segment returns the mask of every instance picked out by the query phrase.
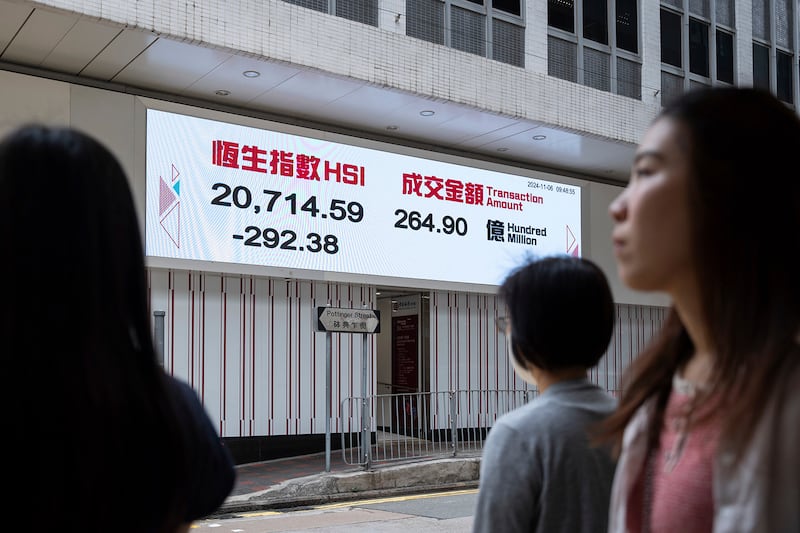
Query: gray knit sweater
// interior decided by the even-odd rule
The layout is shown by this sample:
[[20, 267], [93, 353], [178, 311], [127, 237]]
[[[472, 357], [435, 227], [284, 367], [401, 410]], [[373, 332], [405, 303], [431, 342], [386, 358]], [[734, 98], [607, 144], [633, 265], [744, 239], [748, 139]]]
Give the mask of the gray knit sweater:
[[474, 533], [511, 533], [515, 532], [572, 533], [606, 532], [608, 525], [608, 509], [615, 464], [606, 450], [593, 447], [588, 442], [587, 429], [613, 412], [617, 401], [585, 379], [560, 382], [552, 385], [536, 400], [501, 417], [492, 427], [482, 454], [479, 491], [473, 529]]

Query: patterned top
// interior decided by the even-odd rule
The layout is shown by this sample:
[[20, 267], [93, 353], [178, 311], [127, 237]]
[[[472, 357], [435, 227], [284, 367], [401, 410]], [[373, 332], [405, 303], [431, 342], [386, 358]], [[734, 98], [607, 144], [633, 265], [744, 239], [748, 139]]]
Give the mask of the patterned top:
[[[704, 418], [713, 407], [713, 403], [684, 381], [676, 377], [666, 408], [660, 438], [660, 447], [651, 457], [635, 485], [629, 501], [627, 526], [630, 531], [661, 533], [679, 531], [687, 533], [710, 533], [713, 529], [714, 504], [713, 493], [713, 464], [719, 437], [719, 425], [714, 417]], [[644, 520], [645, 513], [649, 513], [649, 520]]]

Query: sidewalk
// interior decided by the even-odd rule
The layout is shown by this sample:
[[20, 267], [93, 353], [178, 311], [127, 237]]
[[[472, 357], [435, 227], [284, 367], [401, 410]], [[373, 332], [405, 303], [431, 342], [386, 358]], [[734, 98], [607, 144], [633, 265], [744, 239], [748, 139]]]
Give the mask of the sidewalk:
[[478, 487], [480, 454], [380, 463], [367, 471], [363, 467], [345, 464], [341, 451], [332, 451], [330, 472], [325, 472], [325, 452], [316, 454], [245, 464], [237, 466], [237, 481], [230, 496], [214, 516], [218, 516], [260, 510], [307, 506], [352, 499], [381, 497], [441, 490], [452, 490]]

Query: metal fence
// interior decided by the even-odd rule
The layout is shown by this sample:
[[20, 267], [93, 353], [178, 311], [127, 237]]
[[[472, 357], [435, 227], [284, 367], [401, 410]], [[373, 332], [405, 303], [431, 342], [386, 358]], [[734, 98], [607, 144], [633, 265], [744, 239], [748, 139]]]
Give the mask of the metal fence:
[[347, 464], [369, 467], [374, 464], [402, 460], [419, 459], [479, 453], [490, 428], [498, 417], [532, 400], [538, 392], [522, 390], [459, 390], [446, 392], [427, 392], [378, 395], [366, 398], [350, 397], [341, 402], [339, 415], [345, 429], [342, 433], [342, 454]]

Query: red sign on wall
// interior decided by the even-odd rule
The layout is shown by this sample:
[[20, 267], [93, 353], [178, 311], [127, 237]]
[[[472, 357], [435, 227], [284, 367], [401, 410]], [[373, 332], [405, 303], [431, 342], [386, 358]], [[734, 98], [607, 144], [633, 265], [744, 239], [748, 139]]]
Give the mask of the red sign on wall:
[[418, 387], [418, 315], [413, 315], [392, 318], [392, 383], [395, 387], [394, 393], [416, 392]]

